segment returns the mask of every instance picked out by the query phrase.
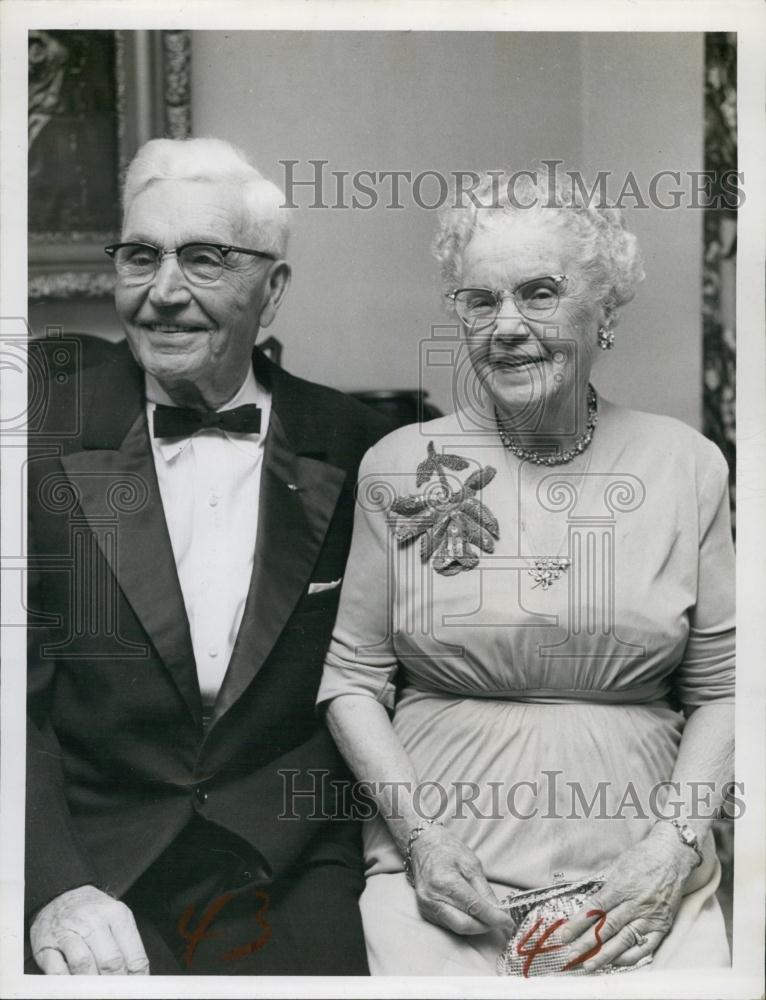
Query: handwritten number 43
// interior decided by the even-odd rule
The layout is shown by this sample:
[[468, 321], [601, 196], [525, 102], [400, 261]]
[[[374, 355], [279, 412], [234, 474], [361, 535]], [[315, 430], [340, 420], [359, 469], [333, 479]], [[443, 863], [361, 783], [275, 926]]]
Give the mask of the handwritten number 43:
[[[561, 944], [545, 945], [548, 938], [563, 925], [567, 923], [567, 918], [561, 918], [546, 928], [535, 941], [531, 940], [543, 922], [539, 918], [516, 946], [516, 953], [525, 959], [522, 972], [524, 977], [528, 977], [532, 964], [537, 956], [559, 950], [565, 945]], [[600, 917], [595, 926], [596, 944], [590, 949], [565, 965], [561, 971], [570, 971], [596, 955], [600, 951], [602, 944], [600, 933], [606, 919], [606, 912], [602, 910], [592, 910], [587, 912], [587, 917]]]
[[[197, 946], [203, 940], [209, 940], [218, 936], [217, 932], [209, 930], [210, 926], [221, 911], [234, 897], [235, 893], [225, 893], [212, 902], [203, 913], [194, 929], [189, 929], [189, 924], [194, 914], [195, 906], [192, 902], [186, 909], [178, 922], [178, 932], [187, 945], [182, 957], [188, 969], [191, 965]], [[261, 949], [271, 939], [272, 927], [265, 918], [270, 902], [269, 894], [261, 890], [255, 890], [253, 894], [261, 904], [254, 914], [255, 922], [261, 930], [260, 934], [248, 943], [230, 950], [222, 956], [224, 961], [233, 961], [241, 959]]]

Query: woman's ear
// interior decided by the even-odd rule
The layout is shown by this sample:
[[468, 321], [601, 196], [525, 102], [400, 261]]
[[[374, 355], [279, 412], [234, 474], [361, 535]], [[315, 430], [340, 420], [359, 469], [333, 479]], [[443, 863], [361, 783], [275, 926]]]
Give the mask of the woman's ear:
[[599, 312], [599, 327], [610, 331], [616, 325], [617, 315], [617, 310], [614, 301], [610, 296], [601, 301]]
[[259, 319], [259, 326], [263, 328], [268, 327], [273, 321], [289, 286], [291, 277], [291, 267], [286, 261], [280, 260], [273, 264], [269, 275], [266, 300], [262, 308]]

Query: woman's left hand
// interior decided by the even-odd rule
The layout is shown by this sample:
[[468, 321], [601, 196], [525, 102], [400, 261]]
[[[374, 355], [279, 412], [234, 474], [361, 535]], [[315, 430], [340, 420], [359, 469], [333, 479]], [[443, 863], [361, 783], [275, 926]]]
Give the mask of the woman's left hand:
[[695, 866], [695, 853], [682, 843], [670, 824], [658, 823], [644, 840], [622, 853], [606, 871], [604, 885], [581, 910], [574, 915], [558, 934], [559, 941], [569, 945], [570, 963], [591, 953], [582, 965], [589, 973], [609, 963], [621, 966], [629, 966], [655, 951], [671, 928], [681, 902], [683, 884]]

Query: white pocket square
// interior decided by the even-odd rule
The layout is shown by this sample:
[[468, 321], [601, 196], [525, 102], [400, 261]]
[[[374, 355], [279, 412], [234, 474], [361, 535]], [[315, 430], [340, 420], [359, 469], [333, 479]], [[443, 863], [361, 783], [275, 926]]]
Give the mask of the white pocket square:
[[308, 594], [311, 595], [337, 588], [340, 585], [342, 578], [338, 578], [337, 580], [326, 582], [322, 582], [310, 583], [308, 589]]

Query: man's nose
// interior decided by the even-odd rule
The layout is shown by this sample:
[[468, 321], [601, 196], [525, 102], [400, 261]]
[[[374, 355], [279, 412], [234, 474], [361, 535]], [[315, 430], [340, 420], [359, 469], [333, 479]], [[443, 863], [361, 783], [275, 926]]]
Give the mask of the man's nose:
[[175, 254], [165, 254], [158, 263], [157, 270], [152, 280], [149, 292], [149, 300], [155, 307], [165, 307], [186, 304], [192, 296]]
[[502, 297], [492, 334], [499, 339], [524, 339], [530, 335], [529, 327], [524, 317], [519, 311], [513, 296], [509, 294]]

